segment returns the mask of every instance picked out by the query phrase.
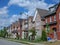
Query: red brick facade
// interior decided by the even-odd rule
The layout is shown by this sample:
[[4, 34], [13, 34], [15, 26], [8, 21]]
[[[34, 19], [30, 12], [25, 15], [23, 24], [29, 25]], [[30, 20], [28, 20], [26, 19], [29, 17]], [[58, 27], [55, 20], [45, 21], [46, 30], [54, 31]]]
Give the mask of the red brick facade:
[[[60, 40], [60, 19], [59, 18], [60, 16], [59, 16], [59, 13], [60, 13], [60, 4], [59, 3], [57, 9], [56, 9], [56, 12], [49, 15], [50, 15], [45, 17], [45, 23], [48, 23], [50, 28], [50, 31], [53, 31], [51, 33], [49, 33], [49, 36], [54, 39], [54, 38], [57, 38], [58, 40]], [[54, 20], [54, 16], [56, 16]], [[45, 26], [46, 27], [46, 25]], [[54, 21], [55, 20], [55, 21]]]
[[15, 29], [21, 39], [22, 35], [22, 23], [21, 25], [22, 22], [20, 18], [19, 20], [11, 24], [10, 29], [11, 27], [11, 32], [15, 31]]

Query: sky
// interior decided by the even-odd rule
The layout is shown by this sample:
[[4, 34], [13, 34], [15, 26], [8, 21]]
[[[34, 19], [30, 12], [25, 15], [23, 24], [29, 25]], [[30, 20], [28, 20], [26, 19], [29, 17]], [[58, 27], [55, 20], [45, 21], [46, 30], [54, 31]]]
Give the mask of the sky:
[[[0, 0], [0, 29], [2, 29], [3, 27], [8, 26], [19, 19], [19, 18], [23, 18], [23, 19], [26, 18], [26, 15], [33, 16], [36, 8], [45, 9], [48, 10], [48, 8], [56, 4], [59, 2], [59, 0]], [[20, 14], [22, 12], [22, 15]], [[25, 15], [25, 14], [27, 14]]]

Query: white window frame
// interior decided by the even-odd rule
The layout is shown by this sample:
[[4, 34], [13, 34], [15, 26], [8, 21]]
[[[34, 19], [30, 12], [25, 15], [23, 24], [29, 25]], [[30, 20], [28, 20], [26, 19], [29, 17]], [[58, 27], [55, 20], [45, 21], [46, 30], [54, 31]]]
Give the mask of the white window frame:
[[46, 22], [47, 24], [47, 20], [46, 18]]
[[54, 15], [54, 21], [56, 21], [56, 15]]
[[40, 25], [40, 21], [38, 21], [37, 23], [36, 21], [36, 26], [39, 26]]
[[51, 8], [50, 10], [51, 12], [56, 10], [54, 9], [56, 8]]
[[52, 17], [50, 17], [50, 22], [52, 22]]

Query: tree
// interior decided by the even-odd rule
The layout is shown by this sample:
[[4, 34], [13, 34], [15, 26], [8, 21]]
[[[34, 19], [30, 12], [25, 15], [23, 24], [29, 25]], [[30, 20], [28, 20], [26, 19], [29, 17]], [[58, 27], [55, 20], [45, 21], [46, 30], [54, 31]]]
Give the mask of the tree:
[[42, 35], [41, 40], [43, 41], [47, 41], [47, 36], [45, 30], [42, 30]]
[[3, 37], [3, 32], [4, 34], [3, 30], [0, 30], [0, 37]]
[[7, 35], [8, 38], [8, 34], [6, 26], [5, 28], [4, 26], [3, 33], [4, 31], [3, 35], [4, 39]]
[[4, 39], [7, 35], [8, 38], [8, 34], [7, 29], [5, 26], [1, 31], [0, 29], [0, 37], [4, 37]]
[[32, 33], [31, 37], [32, 35], [32, 40], [36, 39], [35, 38], [36, 32], [34, 27], [29, 31]]
[[46, 25], [46, 32], [49, 33], [50, 31], [49, 27], [50, 29], [48, 22]]

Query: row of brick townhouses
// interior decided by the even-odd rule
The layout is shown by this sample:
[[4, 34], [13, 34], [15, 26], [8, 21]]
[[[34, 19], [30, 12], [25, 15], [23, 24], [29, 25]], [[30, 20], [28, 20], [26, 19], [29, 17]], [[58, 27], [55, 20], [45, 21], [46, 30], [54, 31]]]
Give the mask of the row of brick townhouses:
[[28, 19], [24, 19], [22, 22], [22, 39], [26, 38], [24, 39], [28, 38], [29, 33], [27, 32], [33, 27], [32, 22], [33, 17], [31, 16], [29, 16]]
[[37, 33], [36, 36], [36, 38], [41, 36], [41, 35], [43, 28], [44, 21], [43, 20], [45, 19], [41, 19], [46, 12], [47, 14], [47, 10], [45, 10], [37, 8], [35, 12], [35, 15], [33, 16], [29, 16], [28, 19], [21, 19], [11, 24], [11, 26], [9, 26], [8, 30], [11, 30], [11, 34], [12, 32], [14, 36], [13, 37], [15, 36], [16, 38], [16, 34], [15, 34], [17, 31], [20, 36], [20, 38], [25, 39], [23, 38], [28, 38], [28, 35], [32, 34], [28, 32], [28, 31], [34, 27]]
[[[28, 38], [28, 34], [29, 36], [30, 34], [28, 31], [32, 28], [34, 27], [36, 32], [38, 32], [36, 34], [36, 38], [41, 37], [42, 31], [43, 30], [47, 30], [46, 24], [47, 25], [48, 23], [49, 27], [49, 29], [48, 27], [49, 31], [52, 31], [47, 35], [53, 39], [57, 39], [60, 40], [60, 3], [57, 4], [49, 8], [49, 10], [46, 10], [37, 8], [35, 11], [35, 12], [34, 16], [29, 16], [28, 19], [20, 19], [14, 23], [11, 24], [8, 28], [9, 31], [15, 35], [16, 32], [18, 32], [18, 33], [20, 37], [20, 38], [25, 39], [23, 38]], [[13, 35], [13, 37], [14, 37], [14, 36]]]
[[[30, 29], [34, 27], [36, 32], [37, 32], [35, 38], [37, 38], [41, 37], [42, 31], [44, 27], [43, 25], [44, 23], [44, 19], [43, 18], [44, 14], [45, 14], [49, 11], [46, 10], [37, 8], [35, 12], [35, 15], [33, 16], [29, 16], [28, 20], [24, 20], [25, 22], [24, 24], [23, 22], [22, 29], [23, 30], [25, 31], [23, 32], [22, 33], [24, 39], [24, 32], [26, 34], [25, 37], [26, 39], [28, 36], [28, 35], [32, 34], [28, 32]], [[24, 29], [24, 27], [25, 27], [25, 28]], [[27, 31], [27, 29], [28, 29], [28, 30]]]
[[8, 30], [8, 33], [12, 34], [11, 38], [16, 38], [16, 33], [18, 33], [18, 34], [21, 38], [22, 32], [21, 28], [22, 30], [22, 19], [19, 19], [19, 20], [13, 23], [9, 26], [8, 27], [7, 32]]

